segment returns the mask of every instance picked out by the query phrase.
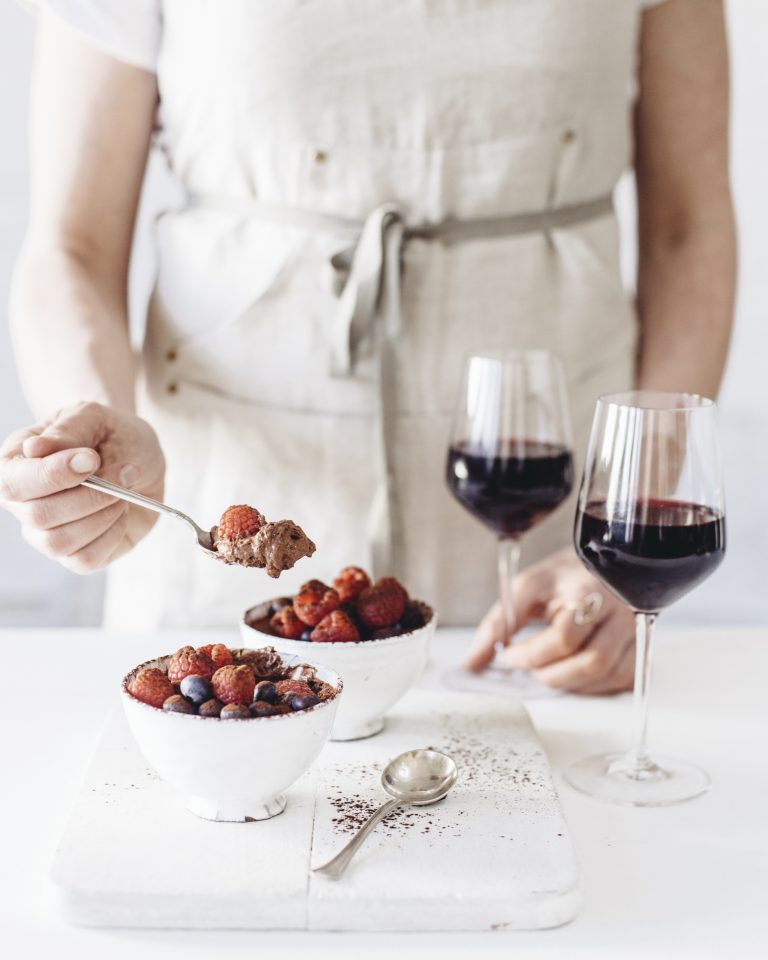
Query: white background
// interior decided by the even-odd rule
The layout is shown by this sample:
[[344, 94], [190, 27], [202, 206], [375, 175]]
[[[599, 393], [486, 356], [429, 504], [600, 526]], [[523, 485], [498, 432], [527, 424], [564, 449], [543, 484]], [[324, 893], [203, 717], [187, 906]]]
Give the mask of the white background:
[[[765, 171], [768, 152], [766, 39], [768, 35], [768, 4], [761, 0], [729, 0], [728, 7], [732, 57], [732, 175], [740, 233], [740, 273], [736, 331], [726, 380], [721, 395], [721, 424], [728, 503], [728, 558], [722, 568], [699, 590], [665, 614], [665, 620], [689, 623], [765, 623], [763, 541], [768, 534], [768, 437], [766, 432], [768, 331], [768, 187]], [[0, 4], [0, 118], [3, 132], [0, 153], [0, 424], [0, 437], [30, 420], [14, 370], [7, 332], [7, 298], [12, 265], [23, 235], [27, 206], [26, 115], [35, 21], [15, 3]], [[15, 520], [0, 512], [0, 624], [56, 625], [98, 623], [102, 577], [79, 578], [38, 556], [20, 540]], [[138, 238], [137, 270], [132, 283], [134, 313], [138, 318], [152, 270], [151, 248], [145, 228]], [[634, 255], [631, 228], [627, 225], [624, 255], [628, 273]], [[629, 188], [620, 190], [620, 208], [629, 226]], [[156, 196], [159, 188], [155, 183], [150, 192]]]

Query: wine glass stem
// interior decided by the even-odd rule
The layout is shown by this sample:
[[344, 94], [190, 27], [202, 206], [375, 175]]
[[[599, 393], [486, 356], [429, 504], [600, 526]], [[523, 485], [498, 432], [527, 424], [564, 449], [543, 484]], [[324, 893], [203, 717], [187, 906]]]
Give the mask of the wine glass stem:
[[514, 581], [518, 571], [520, 556], [520, 543], [517, 537], [501, 536], [498, 541], [498, 560], [499, 592], [502, 617], [502, 632], [495, 642], [495, 651], [498, 658], [504, 649], [515, 628], [515, 616], [513, 594]]
[[652, 764], [647, 750], [647, 731], [651, 674], [652, 636], [656, 613], [635, 613], [636, 635], [636, 650], [632, 739], [630, 749], [626, 759], [629, 775], [633, 772], [639, 775], [650, 768]]

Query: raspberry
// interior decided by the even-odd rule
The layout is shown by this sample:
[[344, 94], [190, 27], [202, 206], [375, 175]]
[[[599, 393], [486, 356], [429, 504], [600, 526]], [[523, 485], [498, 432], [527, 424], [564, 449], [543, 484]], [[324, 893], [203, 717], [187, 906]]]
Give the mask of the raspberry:
[[196, 650], [191, 646], [185, 646], [176, 651], [169, 663], [168, 670], [168, 679], [174, 684], [179, 684], [184, 677], [192, 675], [200, 676], [206, 679], [210, 679], [215, 671], [216, 667], [210, 657], [206, 654]]
[[232, 664], [234, 659], [231, 652], [224, 644], [208, 644], [197, 648], [197, 652], [207, 655], [212, 661], [215, 668]]
[[285, 699], [289, 695], [293, 694], [310, 695], [314, 695], [312, 690], [306, 682], [295, 680], [283, 680], [276, 683], [276, 690], [281, 699]]
[[270, 625], [272, 629], [277, 635], [286, 639], [290, 639], [295, 640], [300, 639], [306, 625], [298, 618], [294, 609], [292, 606], [284, 606], [273, 615], [270, 620]]
[[252, 670], [246, 665], [235, 666], [229, 665], [220, 668], [213, 674], [212, 685], [215, 697], [224, 704], [234, 703], [251, 704], [255, 685], [255, 680]]
[[218, 527], [218, 537], [232, 542], [247, 537], [255, 535], [266, 522], [265, 517], [256, 509], [247, 505], [233, 505], [226, 509], [220, 519]]
[[151, 706], [161, 708], [166, 699], [174, 695], [175, 691], [171, 682], [162, 670], [153, 668], [142, 668], [128, 685], [128, 692], [136, 699]]
[[369, 577], [365, 571], [358, 567], [353, 566], [349, 566], [344, 568], [333, 582], [333, 586], [338, 593], [341, 603], [353, 601], [366, 589], [372, 585]]
[[391, 626], [398, 622], [403, 614], [408, 597], [406, 591], [394, 577], [385, 577], [377, 581], [375, 585], [365, 590], [359, 597], [357, 603], [357, 611], [362, 622], [368, 627], [374, 629]]
[[294, 609], [298, 617], [308, 626], [314, 627], [329, 613], [339, 607], [339, 596], [335, 589], [330, 588], [319, 580], [311, 580], [303, 585], [294, 600]]
[[311, 640], [315, 642], [360, 642], [360, 635], [355, 625], [345, 612], [336, 609], [326, 616], [312, 631]]

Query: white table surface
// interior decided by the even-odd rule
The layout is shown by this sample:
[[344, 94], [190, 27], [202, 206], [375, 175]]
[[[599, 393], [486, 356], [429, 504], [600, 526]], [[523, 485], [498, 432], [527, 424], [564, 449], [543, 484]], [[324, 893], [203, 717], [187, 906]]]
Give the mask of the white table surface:
[[[706, 796], [676, 807], [644, 810], [615, 807], [584, 798], [562, 784], [559, 772], [565, 764], [586, 754], [623, 745], [630, 720], [630, 698], [560, 697], [527, 703], [551, 761], [582, 869], [586, 907], [572, 924], [552, 931], [474, 934], [334, 934], [97, 930], [72, 927], [57, 917], [47, 876], [49, 862], [108, 712], [117, 702], [117, 680], [134, 664], [189, 641], [189, 634], [130, 637], [89, 630], [0, 630], [2, 788], [0, 795], [0, 938], [10, 957], [62, 957], [159, 960], [274, 956], [312, 958], [404, 957], [521, 958], [644, 958], [767, 957], [768, 948], [768, 628], [665, 629], [661, 619], [651, 719], [651, 746], [702, 764], [712, 776], [714, 786]], [[456, 661], [469, 636], [465, 631], [440, 631], [434, 648], [435, 671]], [[237, 644], [235, 631], [207, 635]]]

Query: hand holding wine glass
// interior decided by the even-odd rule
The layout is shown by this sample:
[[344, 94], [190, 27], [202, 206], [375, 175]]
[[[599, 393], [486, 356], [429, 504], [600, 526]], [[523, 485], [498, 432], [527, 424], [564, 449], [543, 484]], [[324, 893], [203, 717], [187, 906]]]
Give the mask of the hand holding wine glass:
[[[513, 582], [518, 567], [521, 536], [557, 508], [572, 490], [573, 474], [569, 416], [561, 368], [556, 358], [545, 350], [471, 356], [467, 363], [447, 459], [446, 478], [451, 492], [468, 511], [497, 534], [501, 629], [495, 644], [498, 655], [514, 629]], [[489, 669], [491, 680], [520, 695], [541, 692], [541, 688], [505, 665], [499, 656]], [[468, 675], [461, 680], [460, 686], [477, 687]]]
[[694, 395], [639, 391], [600, 398], [597, 404], [576, 517], [575, 546], [586, 566], [634, 611], [637, 631], [635, 679], [635, 712], [632, 745], [626, 754], [591, 757], [568, 768], [566, 779], [580, 791], [614, 802], [635, 805], [663, 805], [693, 798], [709, 788], [709, 776], [694, 766], [667, 758], [655, 762], [649, 755], [646, 742], [652, 634], [657, 614], [704, 580], [721, 564], [725, 549], [724, 509], [713, 401]]

